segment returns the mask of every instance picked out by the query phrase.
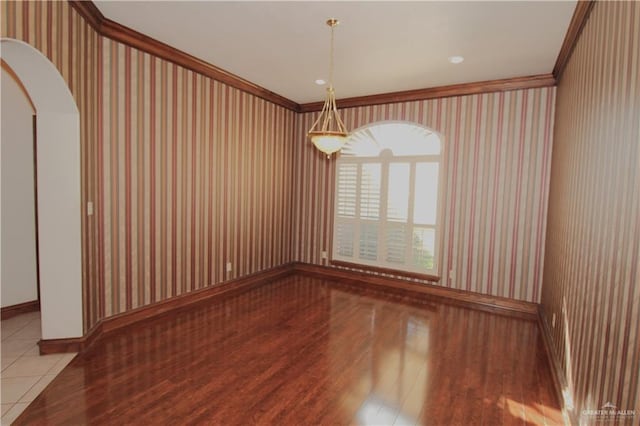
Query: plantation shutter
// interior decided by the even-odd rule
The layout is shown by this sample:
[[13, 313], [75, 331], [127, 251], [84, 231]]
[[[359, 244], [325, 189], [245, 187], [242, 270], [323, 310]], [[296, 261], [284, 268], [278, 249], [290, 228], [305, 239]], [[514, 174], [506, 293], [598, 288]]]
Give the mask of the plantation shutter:
[[[427, 274], [437, 274], [437, 260], [436, 245], [438, 213], [440, 147], [438, 138], [425, 145], [419, 142], [415, 144], [417, 155], [411, 155], [411, 143], [401, 144], [401, 155], [394, 155], [391, 149], [385, 149], [376, 140], [377, 148], [372, 144], [361, 146], [363, 154], [359, 155], [355, 147], [340, 157], [336, 166], [336, 191], [332, 259], [353, 263]], [[433, 135], [422, 130], [412, 132], [413, 138], [416, 134]], [[365, 134], [370, 140], [373, 132]], [[388, 127], [385, 135], [392, 135]]]

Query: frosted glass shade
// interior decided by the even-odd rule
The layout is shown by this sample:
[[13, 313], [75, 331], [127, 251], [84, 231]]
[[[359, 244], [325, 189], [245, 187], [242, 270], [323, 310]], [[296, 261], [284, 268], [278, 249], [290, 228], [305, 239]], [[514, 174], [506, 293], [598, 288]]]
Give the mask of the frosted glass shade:
[[334, 153], [341, 150], [345, 144], [347, 140], [347, 133], [331, 132], [310, 132], [309, 136], [312, 142], [316, 147], [318, 149], [329, 156]]

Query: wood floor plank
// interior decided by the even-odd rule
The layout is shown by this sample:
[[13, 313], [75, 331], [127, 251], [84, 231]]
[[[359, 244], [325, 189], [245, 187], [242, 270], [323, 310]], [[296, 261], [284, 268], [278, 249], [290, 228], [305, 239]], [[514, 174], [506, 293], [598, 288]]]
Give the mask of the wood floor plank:
[[16, 424], [134, 424], [305, 425], [309, 424], [470, 425], [554, 425], [562, 422], [536, 322], [441, 303], [426, 296], [418, 298], [300, 275], [292, 275], [244, 292], [217, 297], [170, 315], [151, 319], [105, 335], [84, 353], [75, 358], [17, 419]]

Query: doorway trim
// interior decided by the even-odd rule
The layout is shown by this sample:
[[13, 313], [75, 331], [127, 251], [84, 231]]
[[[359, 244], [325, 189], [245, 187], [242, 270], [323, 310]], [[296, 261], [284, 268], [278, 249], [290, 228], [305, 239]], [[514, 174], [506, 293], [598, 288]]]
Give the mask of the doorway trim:
[[41, 311], [43, 340], [79, 337], [83, 335], [82, 308], [82, 280], [81, 223], [82, 205], [81, 198], [80, 127], [79, 112], [69, 88], [54, 64], [33, 46], [15, 39], [1, 38], [0, 56], [11, 67], [26, 89], [35, 107], [38, 125], [36, 130], [37, 150], [37, 201]]

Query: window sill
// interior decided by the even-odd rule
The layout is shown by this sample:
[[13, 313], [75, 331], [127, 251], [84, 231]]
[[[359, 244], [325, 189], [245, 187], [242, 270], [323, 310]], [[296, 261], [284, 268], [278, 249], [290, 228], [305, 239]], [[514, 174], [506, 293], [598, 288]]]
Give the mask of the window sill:
[[375, 272], [393, 275], [400, 277], [420, 279], [432, 282], [439, 282], [441, 277], [434, 275], [423, 274], [414, 272], [380, 267], [373, 266], [336, 260], [329, 260], [331, 265], [339, 266], [357, 269], [367, 272]]

